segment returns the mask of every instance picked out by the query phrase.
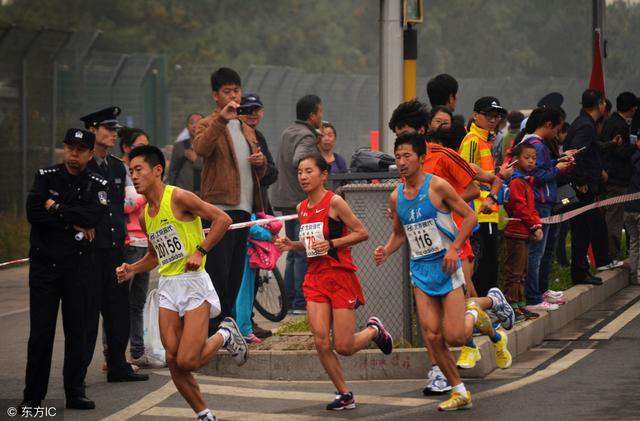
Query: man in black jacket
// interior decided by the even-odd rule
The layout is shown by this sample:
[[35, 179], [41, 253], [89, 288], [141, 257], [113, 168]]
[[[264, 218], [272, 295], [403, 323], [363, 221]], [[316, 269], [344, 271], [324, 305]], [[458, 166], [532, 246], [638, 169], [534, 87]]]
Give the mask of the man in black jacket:
[[[582, 206], [595, 202], [602, 182], [606, 180], [607, 175], [603, 167], [599, 148], [597, 142], [596, 122], [604, 115], [606, 104], [604, 95], [596, 90], [588, 89], [582, 95], [582, 108], [579, 115], [570, 126], [565, 143], [567, 149], [581, 149], [575, 156], [576, 165], [571, 174], [572, 182]], [[597, 265], [600, 269], [610, 267], [612, 263], [608, 252], [606, 223], [599, 209], [592, 209], [575, 217], [571, 221], [571, 274], [574, 284], [588, 284], [601, 285], [603, 280], [590, 274], [587, 256], [589, 246], [591, 242]]]
[[[635, 143], [630, 143], [630, 127], [633, 116], [637, 108], [637, 98], [632, 92], [623, 92], [616, 99], [616, 111], [604, 123], [600, 141], [604, 168], [608, 175], [608, 179], [606, 187], [606, 197], [610, 198], [625, 194], [631, 178], [632, 172], [631, 158], [636, 150]], [[621, 234], [623, 226], [624, 204], [617, 204], [602, 208], [608, 229], [608, 237], [609, 253], [613, 259], [618, 259], [620, 254]]]
[[33, 186], [28, 195], [26, 206], [27, 218], [31, 225], [29, 281], [30, 295], [30, 333], [28, 345], [23, 407], [39, 407], [47, 392], [59, 304], [62, 300], [62, 315], [65, 339], [65, 350], [63, 374], [67, 408], [78, 409], [95, 409], [94, 402], [86, 398], [84, 383], [88, 362], [84, 357], [87, 346], [88, 316], [86, 310], [89, 295], [94, 252], [92, 244], [94, 229], [102, 217], [107, 205], [106, 198], [107, 180], [86, 170], [87, 164], [92, 158], [95, 138], [92, 133], [77, 129], [69, 129], [64, 140], [64, 163], [39, 170], [36, 174]]

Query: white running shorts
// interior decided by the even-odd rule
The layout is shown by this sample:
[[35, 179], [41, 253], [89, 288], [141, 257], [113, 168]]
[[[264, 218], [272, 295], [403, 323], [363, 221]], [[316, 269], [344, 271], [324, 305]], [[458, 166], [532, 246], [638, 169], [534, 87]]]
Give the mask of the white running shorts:
[[206, 271], [203, 270], [198, 272], [187, 272], [180, 275], [172, 276], [161, 276], [159, 280], [159, 285], [158, 289], [159, 297], [159, 306], [178, 313], [181, 318], [186, 312], [196, 309], [205, 301], [211, 303], [210, 314], [210, 319], [218, 316], [221, 312], [221, 308], [219, 298]]

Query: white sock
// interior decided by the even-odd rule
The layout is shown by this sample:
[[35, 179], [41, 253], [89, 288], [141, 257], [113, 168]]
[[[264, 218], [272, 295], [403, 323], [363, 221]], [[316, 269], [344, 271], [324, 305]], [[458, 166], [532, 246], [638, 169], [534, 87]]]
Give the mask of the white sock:
[[432, 370], [436, 372], [441, 372], [441, 371], [438, 365], [436, 364], [432, 366]]
[[464, 383], [461, 382], [461, 383], [455, 386], [453, 386], [452, 391], [461, 394], [461, 395], [466, 397], [467, 391], [465, 386]]
[[478, 317], [478, 312], [475, 310], [468, 310], [467, 309], [466, 314], [471, 314], [473, 316], [474, 320], [474, 325], [477, 321]]
[[207, 408], [197, 413], [198, 418], [199, 417], [206, 415], [208, 420], [214, 420], [213, 414], [209, 408]]
[[225, 346], [228, 344], [229, 340], [231, 337], [231, 333], [229, 329], [222, 327], [223, 328], [219, 328], [218, 333], [220, 333], [222, 335], [223, 339], [223, 346]]

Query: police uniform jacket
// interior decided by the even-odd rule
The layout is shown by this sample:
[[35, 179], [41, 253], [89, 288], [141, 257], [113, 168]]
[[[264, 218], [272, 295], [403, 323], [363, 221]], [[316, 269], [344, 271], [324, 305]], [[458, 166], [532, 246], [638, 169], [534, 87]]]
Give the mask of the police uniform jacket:
[[[107, 180], [98, 175], [85, 171], [76, 176], [69, 173], [64, 164], [60, 164], [38, 170], [32, 188], [28, 194], [26, 206], [27, 218], [31, 225], [30, 242], [30, 259], [41, 259], [52, 262], [71, 263], [79, 256], [89, 251], [91, 247], [90, 243], [85, 239], [79, 241], [75, 238], [78, 231], [74, 229], [74, 225], [86, 228], [94, 228], [102, 218], [106, 208], [106, 204], [102, 203], [100, 199], [105, 193], [108, 187]], [[50, 198], [60, 205], [56, 211], [50, 212], [45, 207], [45, 203]]]
[[107, 209], [103, 217], [97, 225], [95, 243], [97, 248], [103, 249], [108, 248], [120, 248], [124, 246], [126, 231], [126, 219], [124, 211], [125, 187], [127, 169], [121, 159], [109, 154], [104, 158], [107, 162], [107, 168], [106, 172], [101, 169], [96, 160], [95, 156], [89, 163], [87, 168], [91, 171], [101, 175], [108, 181], [107, 197], [106, 196]]

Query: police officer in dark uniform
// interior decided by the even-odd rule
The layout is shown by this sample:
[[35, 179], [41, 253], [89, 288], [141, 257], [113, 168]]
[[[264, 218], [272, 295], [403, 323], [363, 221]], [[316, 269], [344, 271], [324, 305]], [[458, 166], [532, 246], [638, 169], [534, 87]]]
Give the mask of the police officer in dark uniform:
[[115, 145], [117, 138], [117, 130], [121, 127], [116, 119], [121, 110], [117, 107], [110, 107], [81, 117], [85, 127], [96, 136], [94, 155], [87, 168], [108, 180], [108, 188], [106, 194], [107, 210], [96, 227], [95, 245], [96, 249], [96, 262], [93, 281], [95, 302], [92, 307], [94, 312], [90, 319], [89, 342], [88, 352], [86, 358], [91, 361], [96, 343], [100, 312], [102, 313], [107, 342], [107, 378], [108, 382], [141, 381], [148, 380], [148, 375], [134, 373], [131, 366], [126, 360], [125, 353], [129, 338], [129, 286], [127, 282], [119, 284], [116, 278], [115, 269], [124, 262], [124, 245], [126, 230], [124, 207], [126, 172], [125, 164], [107, 151]]
[[109, 183], [102, 177], [88, 172], [86, 166], [92, 158], [95, 138], [92, 133], [78, 129], [69, 129], [64, 139], [64, 163], [39, 170], [36, 174], [33, 186], [29, 193], [26, 204], [27, 218], [31, 225], [29, 282], [30, 292], [30, 331], [23, 406], [38, 407], [47, 394], [59, 302], [62, 301], [62, 315], [65, 339], [65, 352], [63, 373], [67, 408], [84, 409], [95, 409], [94, 402], [86, 398], [84, 384], [87, 367], [85, 356], [87, 341], [87, 305], [94, 254], [92, 245], [93, 229], [101, 219], [106, 209], [106, 193]]

